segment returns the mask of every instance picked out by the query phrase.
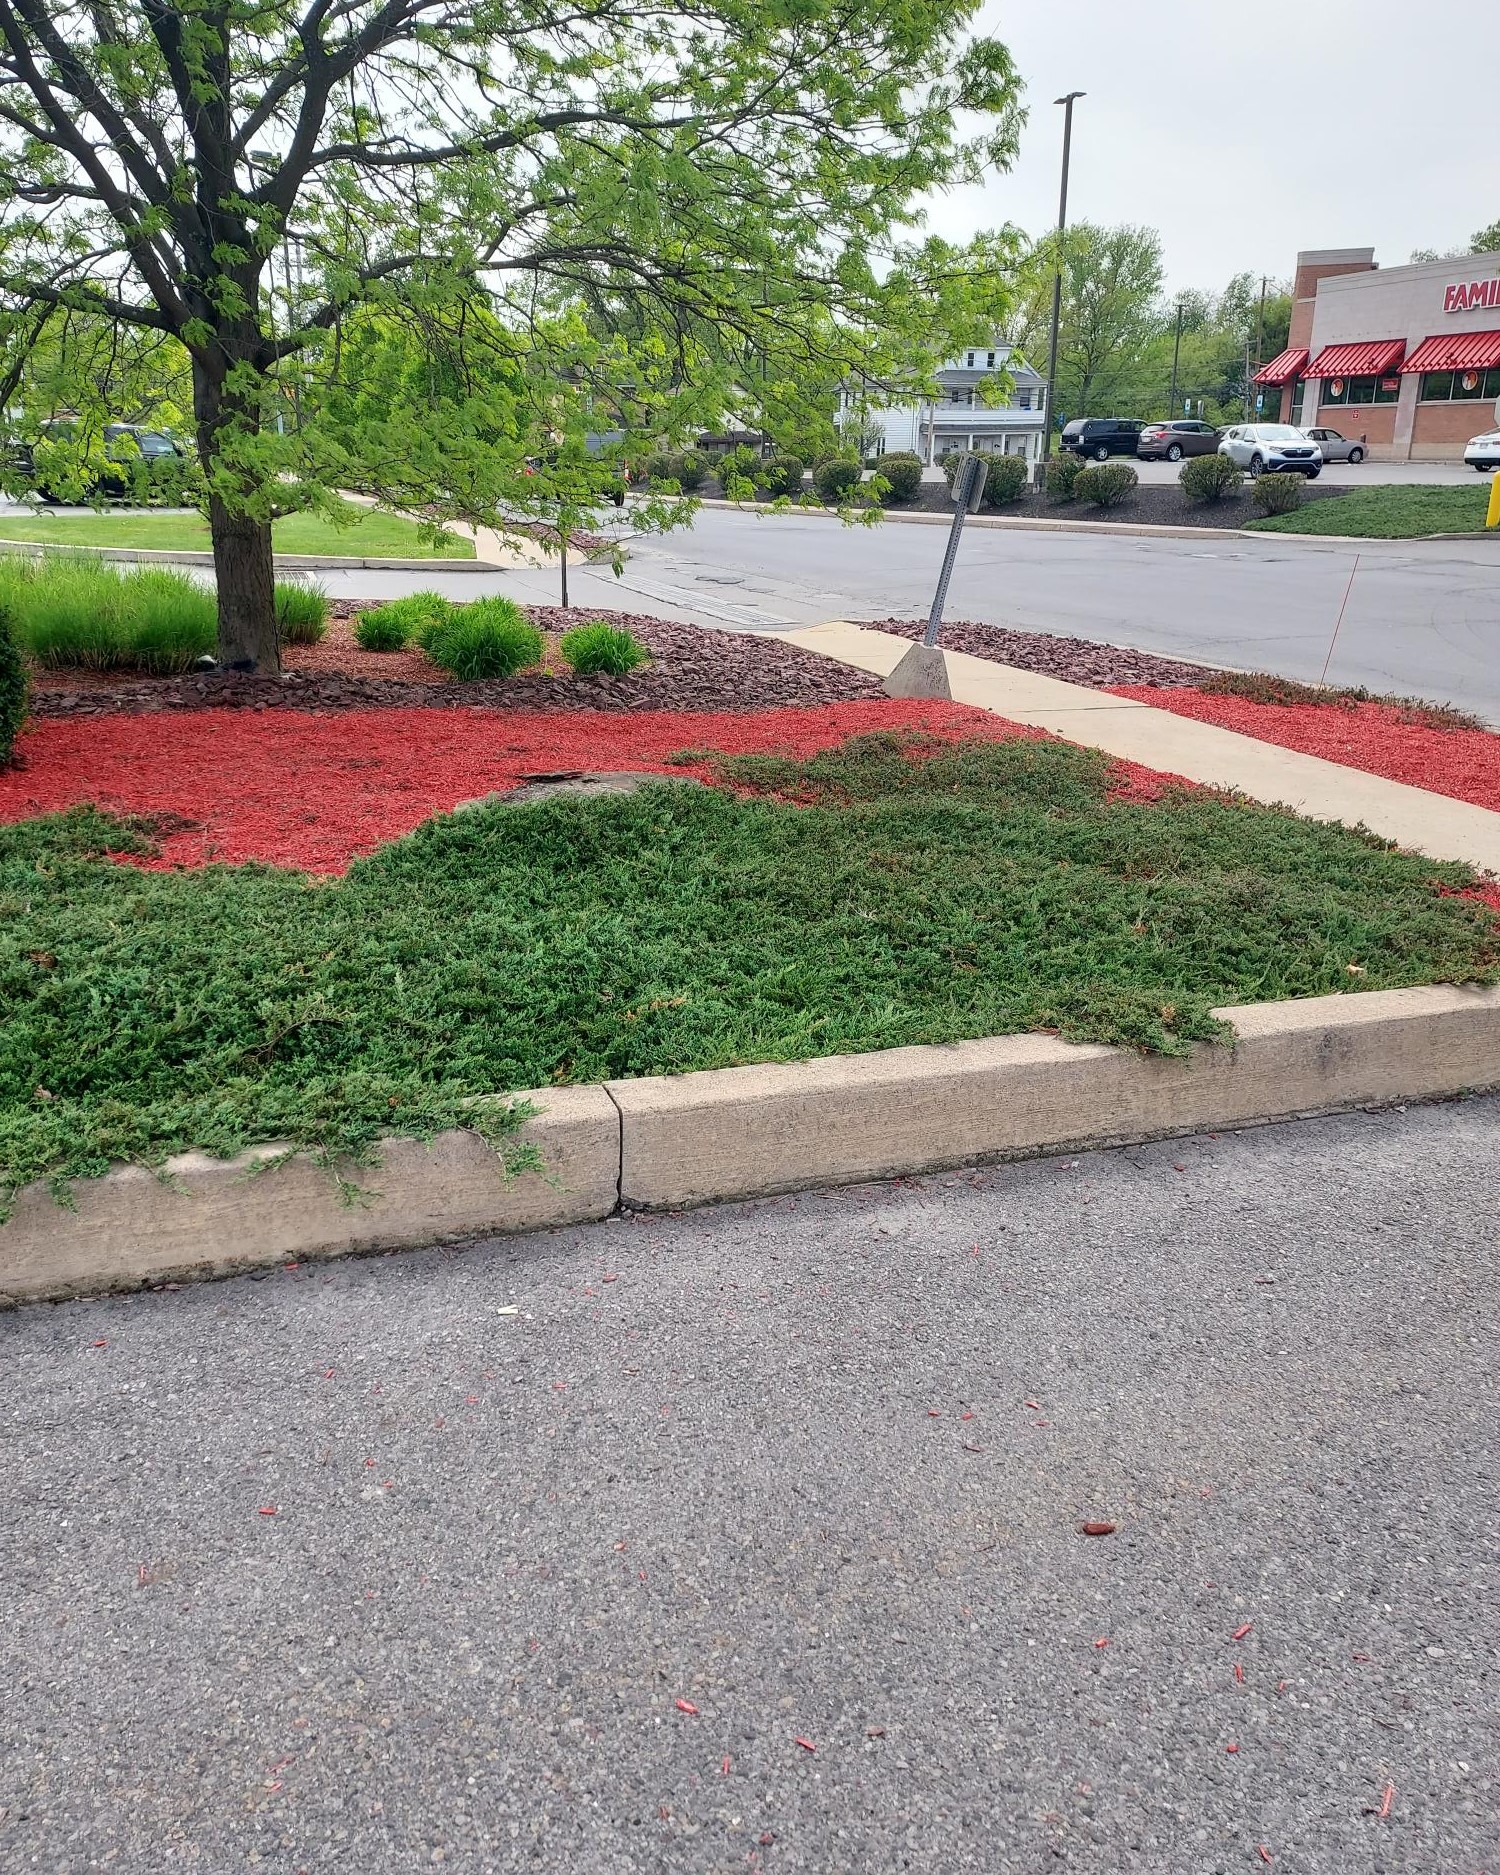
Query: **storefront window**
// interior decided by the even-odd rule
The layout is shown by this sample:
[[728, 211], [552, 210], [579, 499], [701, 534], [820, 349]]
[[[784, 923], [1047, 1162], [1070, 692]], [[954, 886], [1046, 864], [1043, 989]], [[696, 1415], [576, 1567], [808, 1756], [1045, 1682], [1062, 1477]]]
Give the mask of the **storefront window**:
[[1322, 386], [1321, 401], [1326, 405], [1368, 405], [1397, 402], [1399, 394], [1399, 378], [1361, 377], [1327, 379]]
[[1434, 372], [1421, 375], [1420, 401], [1492, 401], [1500, 397], [1500, 368], [1484, 370]]

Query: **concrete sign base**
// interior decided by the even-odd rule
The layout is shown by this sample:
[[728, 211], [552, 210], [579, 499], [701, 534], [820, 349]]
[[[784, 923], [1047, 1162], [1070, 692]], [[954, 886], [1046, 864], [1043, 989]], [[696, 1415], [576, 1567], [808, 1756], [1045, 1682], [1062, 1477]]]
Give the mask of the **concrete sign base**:
[[914, 644], [883, 682], [883, 689], [888, 696], [895, 698], [951, 700], [951, 691], [944, 653], [940, 647]]

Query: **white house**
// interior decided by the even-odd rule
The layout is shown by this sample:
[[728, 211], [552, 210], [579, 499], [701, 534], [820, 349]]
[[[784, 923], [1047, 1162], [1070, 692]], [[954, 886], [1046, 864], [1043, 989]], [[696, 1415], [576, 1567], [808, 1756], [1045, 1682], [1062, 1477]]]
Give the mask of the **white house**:
[[[1034, 462], [1039, 456], [1044, 418], [1044, 379], [1004, 341], [994, 341], [966, 350], [935, 373], [939, 395], [907, 403], [879, 403], [880, 386], [847, 385], [840, 391], [840, 428], [860, 430], [869, 453], [911, 451], [930, 466], [951, 450], [968, 450], [1021, 455]], [[1003, 373], [1012, 387], [999, 404], [989, 402], [980, 387]]]

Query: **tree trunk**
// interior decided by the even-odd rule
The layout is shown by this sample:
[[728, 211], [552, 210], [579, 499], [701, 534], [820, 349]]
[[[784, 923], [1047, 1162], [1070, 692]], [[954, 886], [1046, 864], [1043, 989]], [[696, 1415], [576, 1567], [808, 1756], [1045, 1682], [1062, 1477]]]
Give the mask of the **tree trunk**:
[[274, 570], [270, 524], [229, 513], [220, 497], [210, 497], [209, 515], [218, 603], [218, 656], [221, 666], [245, 673], [277, 674], [281, 670], [279, 634], [274, 607]]
[[281, 670], [279, 637], [274, 604], [274, 568], [270, 524], [235, 510], [213, 486], [215, 468], [221, 466], [221, 439], [230, 428], [251, 436], [258, 427], [258, 406], [244, 403], [225, 391], [225, 375], [230, 362], [222, 351], [210, 357], [195, 356], [193, 366], [195, 407], [200, 463], [210, 482], [209, 515], [218, 607], [218, 659], [222, 667], [245, 673], [276, 674]]

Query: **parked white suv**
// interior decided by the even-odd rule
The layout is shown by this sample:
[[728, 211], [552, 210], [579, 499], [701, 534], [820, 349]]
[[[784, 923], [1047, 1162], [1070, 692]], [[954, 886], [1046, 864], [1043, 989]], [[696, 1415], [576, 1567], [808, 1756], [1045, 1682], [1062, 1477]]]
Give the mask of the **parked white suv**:
[[1218, 449], [1254, 478], [1265, 472], [1301, 473], [1310, 480], [1317, 478], [1323, 465], [1322, 450], [1305, 431], [1283, 424], [1234, 425], [1225, 431]]

